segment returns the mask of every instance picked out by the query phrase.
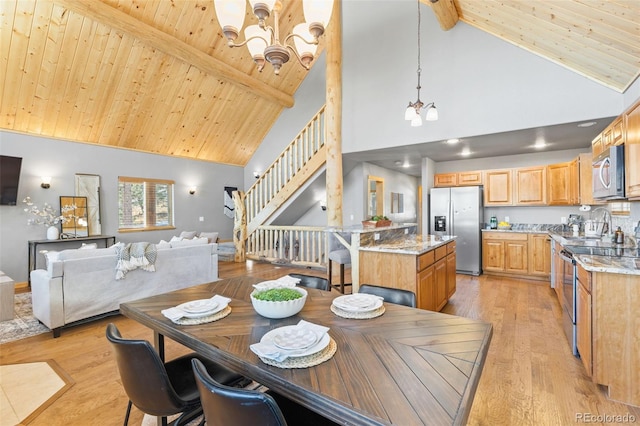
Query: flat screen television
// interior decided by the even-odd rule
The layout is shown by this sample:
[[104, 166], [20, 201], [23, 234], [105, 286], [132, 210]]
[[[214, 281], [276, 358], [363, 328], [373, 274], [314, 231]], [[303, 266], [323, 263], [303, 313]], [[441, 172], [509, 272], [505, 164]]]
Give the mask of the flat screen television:
[[0, 155], [0, 205], [16, 205], [17, 201], [18, 189], [21, 168], [22, 158]]

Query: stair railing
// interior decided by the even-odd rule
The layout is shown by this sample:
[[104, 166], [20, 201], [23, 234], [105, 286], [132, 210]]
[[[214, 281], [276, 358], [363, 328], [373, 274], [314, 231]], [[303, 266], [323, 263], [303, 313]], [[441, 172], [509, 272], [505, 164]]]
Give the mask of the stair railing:
[[316, 268], [325, 268], [327, 263], [327, 243], [326, 228], [322, 227], [296, 226], [278, 226], [262, 225], [247, 238], [247, 258], [258, 260]]

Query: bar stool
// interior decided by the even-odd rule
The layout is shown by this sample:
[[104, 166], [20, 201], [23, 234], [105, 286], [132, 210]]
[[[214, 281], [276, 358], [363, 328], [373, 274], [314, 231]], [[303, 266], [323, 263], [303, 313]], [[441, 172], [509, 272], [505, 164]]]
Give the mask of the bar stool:
[[[353, 285], [350, 283], [345, 283], [345, 265], [351, 265], [351, 252], [330, 232], [329, 237], [328, 271], [328, 277], [329, 285], [339, 290], [344, 295], [344, 287]], [[338, 263], [340, 268], [340, 282], [337, 284], [333, 284], [332, 267], [333, 262]], [[351, 243], [351, 233], [341, 233], [340, 235], [349, 243]]]

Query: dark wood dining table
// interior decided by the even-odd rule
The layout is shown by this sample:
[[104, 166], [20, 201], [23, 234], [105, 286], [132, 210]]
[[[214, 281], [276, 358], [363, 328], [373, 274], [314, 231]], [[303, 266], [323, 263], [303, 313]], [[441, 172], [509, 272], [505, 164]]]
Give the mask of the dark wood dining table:
[[[308, 297], [304, 307], [297, 315], [282, 319], [268, 319], [254, 312], [249, 296], [254, 284], [263, 280], [255, 277], [235, 277], [135, 301], [120, 304], [121, 313], [153, 330], [158, 349], [163, 354], [164, 337], [169, 338], [242, 374], [340, 424], [351, 425], [464, 425], [468, 417], [492, 336], [491, 323], [387, 303], [384, 314], [374, 319], [350, 319], [339, 317], [330, 310], [332, 300], [341, 294], [308, 288]], [[279, 327], [297, 324], [301, 319], [330, 328], [329, 335], [338, 344], [333, 358], [313, 367], [288, 369], [267, 365], [250, 350], [250, 345], [259, 341], [266, 332]], [[231, 313], [223, 319], [199, 325], [177, 325], [162, 315], [161, 310], [189, 301], [211, 297], [216, 294], [231, 298]]]

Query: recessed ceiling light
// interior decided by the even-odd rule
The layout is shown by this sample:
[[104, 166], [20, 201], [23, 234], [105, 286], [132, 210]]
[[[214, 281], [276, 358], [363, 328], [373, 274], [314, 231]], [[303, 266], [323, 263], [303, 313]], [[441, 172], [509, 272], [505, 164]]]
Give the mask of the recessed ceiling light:
[[460, 140], [457, 138], [451, 138], [453, 139], [448, 139], [446, 142], [446, 143], [451, 144], [455, 144], [459, 142]]
[[591, 122], [586, 122], [578, 124], [577, 127], [585, 128], [586, 127], [590, 127], [598, 123], [593, 121]]
[[533, 147], [535, 149], [541, 149], [546, 147], [548, 145], [542, 137], [538, 137]]
[[460, 153], [460, 155], [464, 156], [468, 156], [471, 155], [472, 152], [468, 149], [470, 148], [465, 147]]

